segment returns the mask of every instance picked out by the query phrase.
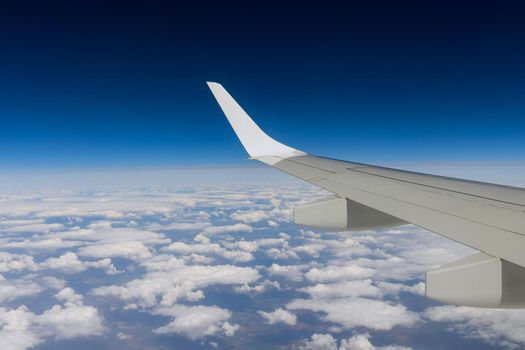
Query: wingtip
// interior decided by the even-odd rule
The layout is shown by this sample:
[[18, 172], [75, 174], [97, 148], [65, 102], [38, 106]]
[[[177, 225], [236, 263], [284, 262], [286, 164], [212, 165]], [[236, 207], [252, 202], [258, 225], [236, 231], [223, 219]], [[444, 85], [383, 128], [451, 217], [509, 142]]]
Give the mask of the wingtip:
[[210, 89], [224, 113], [227, 119], [237, 135], [249, 155], [254, 158], [262, 156], [281, 155], [292, 155], [298, 151], [273, 139], [265, 133], [259, 127], [225, 89], [221, 84], [213, 82], [207, 82]]

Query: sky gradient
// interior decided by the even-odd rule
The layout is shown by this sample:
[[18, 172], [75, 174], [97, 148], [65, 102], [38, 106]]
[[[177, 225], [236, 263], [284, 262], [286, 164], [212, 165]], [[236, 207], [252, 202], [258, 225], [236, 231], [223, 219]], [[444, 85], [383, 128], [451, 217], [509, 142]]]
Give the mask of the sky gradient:
[[409, 1], [305, 2], [293, 1], [282, 4], [259, 1], [246, 3], [233, 1], [219, 2], [195, 1], [193, 5], [157, 2], [22, 2], [0, 7], [0, 154], [3, 168], [52, 168], [244, 165], [246, 156], [206, 86], [206, 80], [221, 82], [266, 132], [285, 143], [316, 154], [370, 163], [413, 162], [474, 162], [523, 160], [525, 133], [525, 44], [524, 4], [518, 1], [477, 2]]

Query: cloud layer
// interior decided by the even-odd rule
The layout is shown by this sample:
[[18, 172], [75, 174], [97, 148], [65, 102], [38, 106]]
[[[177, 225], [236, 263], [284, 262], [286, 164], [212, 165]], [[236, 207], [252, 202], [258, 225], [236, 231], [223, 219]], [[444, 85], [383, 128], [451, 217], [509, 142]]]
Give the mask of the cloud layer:
[[520, 310], [489, 310], [439, 305], [424, 298], [424, 272], [469, 254], [472, 250], [412, 226], [365, 232], [320, 232], [297, 227], [291, 223], [291, 208], [295, 205], [324, 195], [320, 190], [305, 186], [251, 186], [224, 187], [138, 188], [71, 191], [2, 193], [0, 200], [0, 349], [52, 348], [58, 342], [96, 339], [106, 347], [152, 348], [191, 342], [193, 347], [245, 347], [250, 343], [264, 348], [303, 349], [386, 349], [441, 348], [441, 344], [427, 343], [419, 336], [420, 331], [437, 334], [455, 347], [471, 344], [498, 347], [523, 347], [525, 343], [521, 330], [525, 325], [525, 313]]

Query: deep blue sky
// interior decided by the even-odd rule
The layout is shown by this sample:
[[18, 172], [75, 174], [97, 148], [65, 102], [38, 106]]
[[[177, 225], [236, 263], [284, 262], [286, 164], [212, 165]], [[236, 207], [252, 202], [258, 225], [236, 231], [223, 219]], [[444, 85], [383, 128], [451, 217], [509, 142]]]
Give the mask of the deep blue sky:
[[464, 2], [450, 1], [364, 1], [351, 2], [325, 1], [314, 2], [292, 1], [286, 3], [263, 1], [188, 2], [120, 1], [17, 2], [13, 5], [0, 4], [0, 150], [1, 168], [224, 165], [245, 164], [246, 156], [204, 83], [208, 80], [221, 82], [262, 127], [281, 141], [312, 153], [365, 162], [456, 162], [524, 160], [525, 135], [525, 4], [521, 1]]

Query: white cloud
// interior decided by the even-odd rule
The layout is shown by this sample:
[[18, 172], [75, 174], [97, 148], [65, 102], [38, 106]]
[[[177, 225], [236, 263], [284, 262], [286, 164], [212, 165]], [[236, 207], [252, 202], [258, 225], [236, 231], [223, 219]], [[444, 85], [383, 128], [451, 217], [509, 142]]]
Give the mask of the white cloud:
[[449, 329], [464, 335], [469, 338], [474, 339], [479, 339], [491, 344], [506, 347], [522, 348], [525, 343], [525, 334], [522, 329], [525, 329], [525, 310], [507, 310], [487, 309], [467, 307], [447, 306], [431, 307], [424, 312], [424, 316], [430, 320], [438, 322], [445, 322]]
[[302, 342], [299, 347], [300, 350], [338, 350], [336, 338], [335, 340], [332, 335], [328, 334], [316, 334], [318, 333], [312, 335], [310, 340]]
[[9, 248], [33, 250], [56, 250], [60, 249], [76, 247], [83, 244], [82, 242], [65, 240], [57, 237], [49, 238], [42, 238], [36, 237], [32, 240], [27, 239], [20, 241], [13, 241], [6, 243], [1, 246], [4, 248]]
[[312, 257], [319, 257], [320, 253], [325, 249], [326, 249], [326, 245], [322, 243], [316, 242], [318, 243], [309, 243], [293, 247], [294, 252], [308, 255]]
[[249, 252], [242, 250], [228, 250], [216, 243], [211, 243], [189, 244], [182, 242], [174, 242], [167, 247], [162, 250], [167, 251], [175, 252], [183, 254], [214, 254], [222, 257], [226, 259], [234, 261], [245, 262], [250, 261], [254, 259], [253, 255]]
[[346, 339], [342, 339], [340, 345], [339, 350], [409, 350], [412, 348], [401, 346], [396, 345], [378, 346], [374, 346], [370, 341], [370, 336], [367, 332], [363, 334], [359, 334], [355, 335], [350, 338]]
[[269, 257], [273, 259], [279, 259], [283, 260], [290, 259], [299, 259], [299, 257], [296, 252], [292, 250], [285, 247], [284, 247], [280, 249], [276, 248], [271, 248], [265, 251], [265, 254]]
[[42, 292], [43, 288], [37, 283], [28, 279], [20, 279], [8, 281], [4, 276], [0, 275], [0, 303], [13, 300], [17, 298], [35, 295]]
[[251, 283], [259, 279], [259, 274], [256, 270], [252, 268], [227, 265], [205, 266], [192, 266], [178, 265], [174, 264], [172, 268], [149, 272], [141, 278], [130, 281], [123, 285], [114, 285], [99, 287], [92, 290], [93, 295], [105, 297], [116, 297], [128, 302], [132, 302], [140, 305], [143, 307], [151, 307], [156, 305], [160, 302], [162, 305], [169, 306], [181, 299], [193, 301], [199, 300], [203, 298], [203, 292], [197, 289], [206, 287], [210, 285], [242, 285]]
[[263, 221], [261, 220], [266, 220], [270, 218], [270, 216], [267, 211], [258, 210], [254, 210], [252, 211], [238, 211], [234, 213], [231, 215], [232, 219], [243, 222], [248, 223], [253, 223]]
[[238, 293], [261, 293], [266, 291], [267, 289], [272, 288], [279, 290], [281, 289], [281, 288], [280, 284], [276, 281], [265, 280], [261, 283], [253, 286], [251, 286], [247, 284], [242, 284], [244, 285], [234, 287], [234, 291]]
[[303, 279], [304, 270], [309, 267], [306, 265], [281, 265], [273, 263], [268, 269], [267, 267], [267, 272], [271, 275], [280, 276], [295, 282], [300, 281]]
[[175, 305], [168, 308], [161, 308], [153, 311], [154, 314], [174, 317], [173, 321], [164, 326], [158, 328], [153, 331], [158, 334], [177, 333], [194, 340], [218, 333], [222, 332], [227, 336], [232, 336], [239, 327], [236, 325], [232, 325], [226, 321], [231, 317], [231, 312], [227, 310], [214, 306], [190, 306]]
[[378, 282], [378, 286], [384, 294], [397, 294], [400, 292], [407, 292], [420, 295], [425, 295], [425, 282], [419, 282], [413, 285], [408, 285], [400, 283]]
[[42, 336], [33, 327], [35, 316], [34, 314], [28, 311], [27, 307], [21, 306], [16, 309], [7, 309], [0, 306], [0, 348], [12, 350], [24, 350], [37, 345], [44, 341]]
[[202, 230], [212, 225], [208, 222], [193, 222], [189, 223], [183, 222], [172, 222], [164, 224], [160, 223], [155, 223], [145, 227], [149, 230], [156, 231], [167, 231], [171, 230], [176, 231], [183, 231]]
[[83, 305], [83, 297], [77, 294], [70, 288], [65, 288], [55, 295], [57, 299], [65, 302], [65, 306], [55, 305], [50, 309], [46, 310], [42, 314], [35, 317], [35, 322], [40, 326], [45, 328], [44, 333], [48, 333], [54, 337], [61, 339], [66, 339], [85, 336], [100, 335], [103, 333], [104, 329], [101, 318], [96, 308]]
[[51, 223], [33, 223], [27, 224], [25, 223], [17, 225], [8, 225], [5, 227], [6, 222], [2, 220], [1, 224], [4, 228], [0, 228], [0, 232], [11, 233], [47, 233], [52, 231], [61, 230], [64, 226], [63, 224], [55, 223], [49, 224]]
[[131, 335], [120, 332], [116, 334], [117, 339], [120, 340], [128, 340], [133, 339], [133, 336]]
[[68, 252], [56, 258], [50, 258], [39, 264], [40, 268], [56, 269], [68, 273], [78, 273], [84, 271], [89, 268], [100, 268], [105, 270], [109, 275], [119, 273], [115, 267], [112, 263], [110, 259], [104, 259], [97, 261], [81, 261], [75, 253], [71, 252]]
[[253, 228], [250, 226], [246, 224], [234, 224], [234, 225], [212, 226], [207, 227], [203, 231], [203, 233], [213, 235], [228, 233], [248, 232], [253, 232]]
[[284, 323], [290, 325], [295, 325], [297, 321], [297, 316], [290, 312], [281, 308], [277, 308], [272, 312], [257, 311], [269, 324], [280, 323]]
[[118, 257], [139, 261], [143, 260], [152, 256], [150, 249], [141, 242], [137, 241], [128, 241], [124, 242], [120, 242], [103, 244], [94, 244], [83, 247], [78, 250], [78, 255], [95, 258]]
[[6, 252], [0, 252], [0, 272], [18, 271], [23, 270], [36, 271], [39, 269], [38, 265], [34, 262], [33, 257], [29, 255], [19, 254], [13, 254]]
[[22, 305], [15, 309], [0, 308], [0, 348], [14, 350], [24, 350], [37, 345], [45, 341], [45, 339], [68, 339], [78, 337], [101, 335], [104, 331], [102, 319], [94, 307], [83, 305], [82, 297], [69, 288], [62, 290], [56, 295], [57, 299], [64, 301], [65, 305], [55, 305], [49, 309], [38, 315], [28, 310], [26, 306]]
[[312, 286], [308, 286], [300, 289], [299, 290], [309, 294], [311, 298], [322, 299], [330, 299], [346, 297], [356, 297], [363, 296], [380, 298], [382, 295], [381, 290], [377, 287], [373, 285], [371, 279], [364, 279], [366, 280], [347, 281], [328, 284], [317, 284]]
[[313, 299], [298, 299], [294, 300], [287, 305], [287, 308], [293, 310], [304, 309], [316, 312], [321, 312], [325, 314], [324, 318], [325, 320], [340, 324], [347, 328], [351, 328], [360, 326], [376, 330], [389, 330], [396, 326], [413, 326], [419, 319], [417, 314], [408, 310], [402, 305], [395, 305], [385, 301], [360, 298], [340, 298], [335, 300]]
[[356, 264], [349, 264], [341, 266], [337, 265], [331, 265], [321, 268], [314, 267], [307, 272], [305, 276], [308, 280], [316, 282], [327, 282], [358, 278], [364, 278], [372, 276], [374, 274], [374, 270], [369, 268], [363, 267]]

